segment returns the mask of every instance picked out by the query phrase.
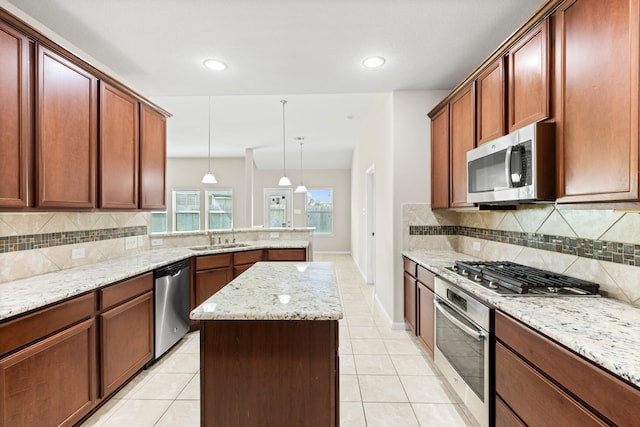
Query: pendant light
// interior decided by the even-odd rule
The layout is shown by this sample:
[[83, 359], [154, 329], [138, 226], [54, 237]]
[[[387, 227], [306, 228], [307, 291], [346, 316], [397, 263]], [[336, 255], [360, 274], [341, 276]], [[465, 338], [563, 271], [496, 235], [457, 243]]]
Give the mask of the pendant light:
[[208, 125], [209, 129], [208, 134], [208, 171], [203, 177], [201, 182], [204, 184], [216, 184], [217, 182], [216, 178], [211, 172], [211, 96], [208, 99]]
[[291, 181], [286, 175], [286, 166], [285, 133], [285, 104], [288, 102], [285, 100], [281, 100], [282, 105], [283, 129], [282, 133], [283, 139], [283, 175], [280, 179], [278, 185], [281, 186], [291, 186]]
[[300, 145], [300, 185], [293, 191], [296, 193], [304, 193], [308, 192], [306, 187], [303, 183], [303, 171], [302, 152], [302, 148], [304, 141], [304, 137], [299, 137], [295, 138], [297, 139]]

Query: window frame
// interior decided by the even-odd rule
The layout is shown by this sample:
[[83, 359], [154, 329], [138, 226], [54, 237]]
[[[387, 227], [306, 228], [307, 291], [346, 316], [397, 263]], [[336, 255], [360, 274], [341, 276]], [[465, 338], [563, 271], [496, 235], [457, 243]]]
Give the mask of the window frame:
[[309, 224], [309, 212], [316, 212], [320, 213], [328, 211], [315, 210], [309, 210], [309, 205], [310, 199], [309, 194], [313, 195], [314, 190], [318, 191], [321, 190], [330, 190], [331, 198], [331, 208], [330, 212], [331, 216], [331, 231], [321, 231], [316, 227], [314, 231], [314, 235], [327, 236], [334, 236], [334, 224], [335, 202], [334, 204], [335, 196], [335, 192], [333, 187], [325, 186], [316, 186], [312, 188], [308, 187], [306, 195], [305, 206], [305, 216], [306, 224], [309, 228], [314, 226]]
[[[204, 193], [205, 201], [204, 205], [205, 231], [226, 231], [234, 229], [234, 205], [233, 188], [216, 188], [214, 189], [206, 189]], [[209, 197], [210, 193], [221, 192], [227, 192], [227, 190], [230, 194], [231, 200], [231, 211], [222, 211], [222, 213], [230, 213], [231, 217], [231, 228], [210, 228], [209, 217], [211, 212], [209, 209]]]
[[[202, 231], [201, 225], [202, 221], [201, 214], [202, 216], [202, 190], [199, 188], [178, 188], [172, 190], [172, 232], [183, 233]], [[198, 206], [198, 210], [188, 211], [179, 211], [176, 209], [177, 201], [177, 196], [176, 198], [178, 192], [197, 192], [199, 205]], [[178, 230], [177, 227], [178, 222], [177, 217], [179, 213], [198, 213], [198, 228], [194, 230]]]

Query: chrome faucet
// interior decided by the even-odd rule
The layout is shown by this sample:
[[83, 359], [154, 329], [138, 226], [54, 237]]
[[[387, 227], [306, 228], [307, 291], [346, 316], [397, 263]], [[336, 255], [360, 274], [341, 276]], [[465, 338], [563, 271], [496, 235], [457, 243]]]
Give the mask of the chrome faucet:
[[232, 238], [233, 236], [232, 243], [236, 244], [234, 243], [236, 243], [235, 230], [232, 226]]

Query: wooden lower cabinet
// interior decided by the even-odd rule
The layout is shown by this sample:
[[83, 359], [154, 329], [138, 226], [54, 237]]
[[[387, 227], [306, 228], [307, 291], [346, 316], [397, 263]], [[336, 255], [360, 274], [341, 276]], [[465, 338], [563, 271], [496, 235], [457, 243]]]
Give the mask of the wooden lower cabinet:
[[153, 292], [150, 291], [140, 296], [106, 311], [100, 315], [101, 335], [101, 397], [107, 396], [116, 390], [153, 358], [154, 346], [154, 314]]
[[405, 321], [413, 332], [417, 334], [417, 285], [416, 279], [406, 272], [404, 274], [404, 317]]
[[96, 323], [94, 317], [66, 329], [0, 360], [0, 389], [1, 427], [38, 426], [69, 426], [74, 424], [93, 409], [97, 398], [98, 379], [96, 364]]
[[525, 425], [589, 426], [606, 425], [632, 426], [637, 424], [638, 409], [640, 405], [640, 390], [618, 378], [527, 326], [497, 311], [495, 317], [495, 332], [496, 340], [495, 363], [496, 426], [519, 425], [512, 422], [518, 418]]
[[266, 261], [289, 261], [293, 262], [298, 261], [307, 261], [307, 248], [289, 248], [285, 249], [266, 249]]
[[264, 251], [260, 249], [260, 250], [241, 251], [234, 253], [233, 258], [233, 278], [237, 277], [249, 268], [255, 263], [264, 260]]
[[215, 321], [201, 321], [201, 425], [233, 427], [280, 426], [331, 427], [339, 425], [338, 352], [338, 322], [333, 320], [305, 321], [301, 320], [241, 321]]
[[417, 281], [417, 287], [418, 293], [417, 297], [418, 301], [418, 329], [418, 338], [429, 354], [433, 357], [434, 345], [435, 321], [434, 298], [434, 292], [421, 282]]
[[196, 271], [195, 276], [195, 305], [196, 307], [201, 304], [207, 299], [213, 295], [229, 283], [233, 278], [232, 269], [228, 267], [202, 271]]

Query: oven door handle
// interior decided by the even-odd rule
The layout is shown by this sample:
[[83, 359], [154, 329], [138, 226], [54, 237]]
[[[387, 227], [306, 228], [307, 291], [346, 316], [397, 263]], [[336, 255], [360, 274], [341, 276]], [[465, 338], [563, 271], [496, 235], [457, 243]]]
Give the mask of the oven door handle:
[[477, 330], [469, 327], [463, 323], [447, 310], [445, 306], [441, 304], [436, 300], [434, 300], [434, 305], [437, 310], [457, 327], [466, 334], [470, 336], [478, 341], [484, 340], [486, 336], [485, 332], [481, 330]]

